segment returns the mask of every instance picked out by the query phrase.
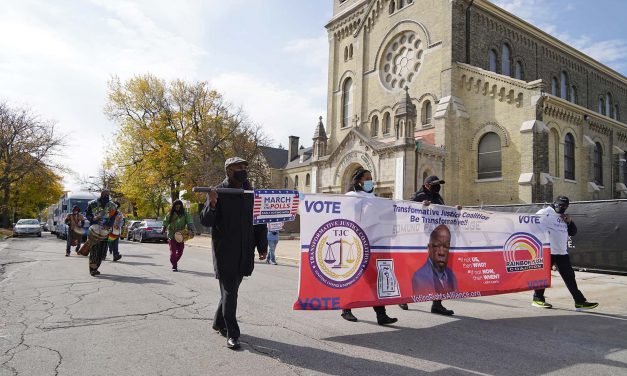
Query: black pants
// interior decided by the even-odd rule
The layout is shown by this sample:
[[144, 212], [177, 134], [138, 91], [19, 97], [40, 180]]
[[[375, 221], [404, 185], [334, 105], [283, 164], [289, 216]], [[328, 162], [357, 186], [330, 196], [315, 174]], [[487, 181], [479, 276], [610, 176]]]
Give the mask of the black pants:
[[221, 296], [220, 302], [215, 313], [213, 325], [218, 328], [227, 328], [227, 337], [239, 338], [240, 334], [240, 330], [237, 322], [236, 315], [238, 292], [243, 276], [220, 276], [219, 281]]
[[98, 270], [99, 267], [103, 259], [105, 258], [107, 250], [107, 242], [106, 240], [100, 241], [95, 244], [91, 246], [91, 249], [89, 255], [89, 267], [90, 271]]
[[[373, 306], [373, 309], [376, 313], [377, 317], [383, 316], [386, 315], [386, 310], [385, 306]], [[349, 309], [343, 309], [343, 313], [346, 312], [351, 312], [351, 310]]]
[[[569, 254], [563, 255], [551, 255], [551, 261], [553, 265], [556, 265], [559, 272], [573, 298], [576, 304], [584, 303], [587, 300], [578, 288], [575, 277], [575, 273], [570, 263]], [[544, 293], [545, 289], [537, 289], [534, 294], [534, 300], [544, 301]]]

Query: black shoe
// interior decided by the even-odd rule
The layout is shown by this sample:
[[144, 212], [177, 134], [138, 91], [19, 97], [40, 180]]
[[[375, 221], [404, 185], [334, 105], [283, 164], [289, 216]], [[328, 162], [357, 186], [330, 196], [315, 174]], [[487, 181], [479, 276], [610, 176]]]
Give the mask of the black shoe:
[[65, 256], [68, 257], [70, 256], [70, 252], [66, 252]]
[[91, 276], [96, 276], [100, 274], [101, 273], [97, 270], [91, 270], [90, 272]]
[[431, 309], [431, 313], [444, 315], [449, 316], [453, 315], [455, 311], [447, 309], [443, 306], [441, 302], [434, 302], [432, 305]]
[[227, 337], [227, 329], [225, 328], [221, 328], [214, 325], [213, 324], [212, 329], [224, 337]]
[[172, 270], [174, 272], [178, 272], [178, 268], [177, 267], [173, 267]]
[[348, 321], [355, 322], [359, 320], [354, 316], [350, 310], [346, 310], [342, 312], [341, 317]]
[[377, 323], [380, 325], [387, 325], [392, 324], [397, 322], [399, 320], [396, 318], [392, 318], [384, 314], [385, 315], [377, 316]]
[[399, 307], [403, 310], [408, 310], [408, 304], [399, 304]]
[[234, 337], [231, 337], [227, 339], [227, 346], [230, 350], [231, 349], [235, 350], [240, 348], [240, 344], [239, 339]]

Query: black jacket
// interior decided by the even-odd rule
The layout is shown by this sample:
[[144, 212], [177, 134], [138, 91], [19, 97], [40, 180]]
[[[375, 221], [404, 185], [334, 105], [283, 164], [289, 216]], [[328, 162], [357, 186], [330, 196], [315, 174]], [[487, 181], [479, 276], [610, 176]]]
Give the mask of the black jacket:
[[413, 193], [410, 198], [411, 201], [415, 201], [420, 202], [427, 200], [434, 204], [439, 205], [445, 205], [443, 199], [439, 193], [432, 192], [426, 189], [424, 185], [418, 191]]
[[[267, 228], [266, 224], [253, 226], [253, 205], [254, 199], [252, 194], [219, 194], [216, 208], [212, 210], [208, 199], [200, 215], [201, 223], [207, 227], [211, 227], [212, 239], [213, 264], [216, 278], [223, 276], [239, 277], [251, 275], [254, 267], [254, 251], [256, 246], [260, 254], [267, 253], [268, 244], [267, 237]], [[215, 188], [234, 188], [229, 186], [228, 178]], [[244, 189], [250, 189], [247, 185]]]

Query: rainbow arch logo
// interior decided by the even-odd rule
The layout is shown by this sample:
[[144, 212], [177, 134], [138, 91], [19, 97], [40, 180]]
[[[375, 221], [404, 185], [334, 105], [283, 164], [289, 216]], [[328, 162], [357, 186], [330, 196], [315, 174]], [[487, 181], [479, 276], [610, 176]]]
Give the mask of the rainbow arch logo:
[[511, 235], [505, 243], [503, 250], [503, 254], [506, 266], [507, 273], [521, 272], [526, 270], [539, 269], [543, 268], [544, 262], [542, 248], [542, 242], [532, 234], [523, 232], [518, 232]]

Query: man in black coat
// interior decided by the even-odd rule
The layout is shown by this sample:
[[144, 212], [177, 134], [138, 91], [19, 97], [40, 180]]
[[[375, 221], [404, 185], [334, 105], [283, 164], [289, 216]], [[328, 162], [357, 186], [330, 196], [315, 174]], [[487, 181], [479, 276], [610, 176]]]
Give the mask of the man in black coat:
[[[425, 205], [429, 205], [432, 203], [438, 205], [445, 205], [442, 197], [439, 193], [441, 186], [445, 181], [440, 179], [436, 176], [428, 176], [424, 181], [423, 186], [416, 192], [411, 195], [410, 200], [412, 201], [421, 202]], [[442, 304], [441, 300], [434, 300], [432, 304], [431, 311], [433, 313], [444, 315], [453, 315], [454, 311], [445, 308]], [[398, 305], [403, 309], [409, 309], [406, 304]], [[458, 210], [462, 208], [458, 206]]]
[[[268, 244], [266, 225], [253, 225], [253, 195], [248, 193], [219, 194], [215, 191], [210, 191], [207, 196], [207, 201], [200, 215], [201, 223], [212, 229], [213, 261], [215, 276], [219, 280], [221, 295], [221, 299], [214, 317], [213, 329], [227, 337], [227, 348], [236, 349], [240, 347], [239, 338], [240, 332], [236, 317], [237, 300], [239, 286], [244, 276], [251, 276], [254, 266], [254, 250], [256, 246], [262, 260], [266, 257]], [[248, 190], [252, 189], [247, 177], [247, 170], [248, 162], [240, 157], [228, 158], [225, 163], [226, 179], [215, 188], [232, 188]]]

